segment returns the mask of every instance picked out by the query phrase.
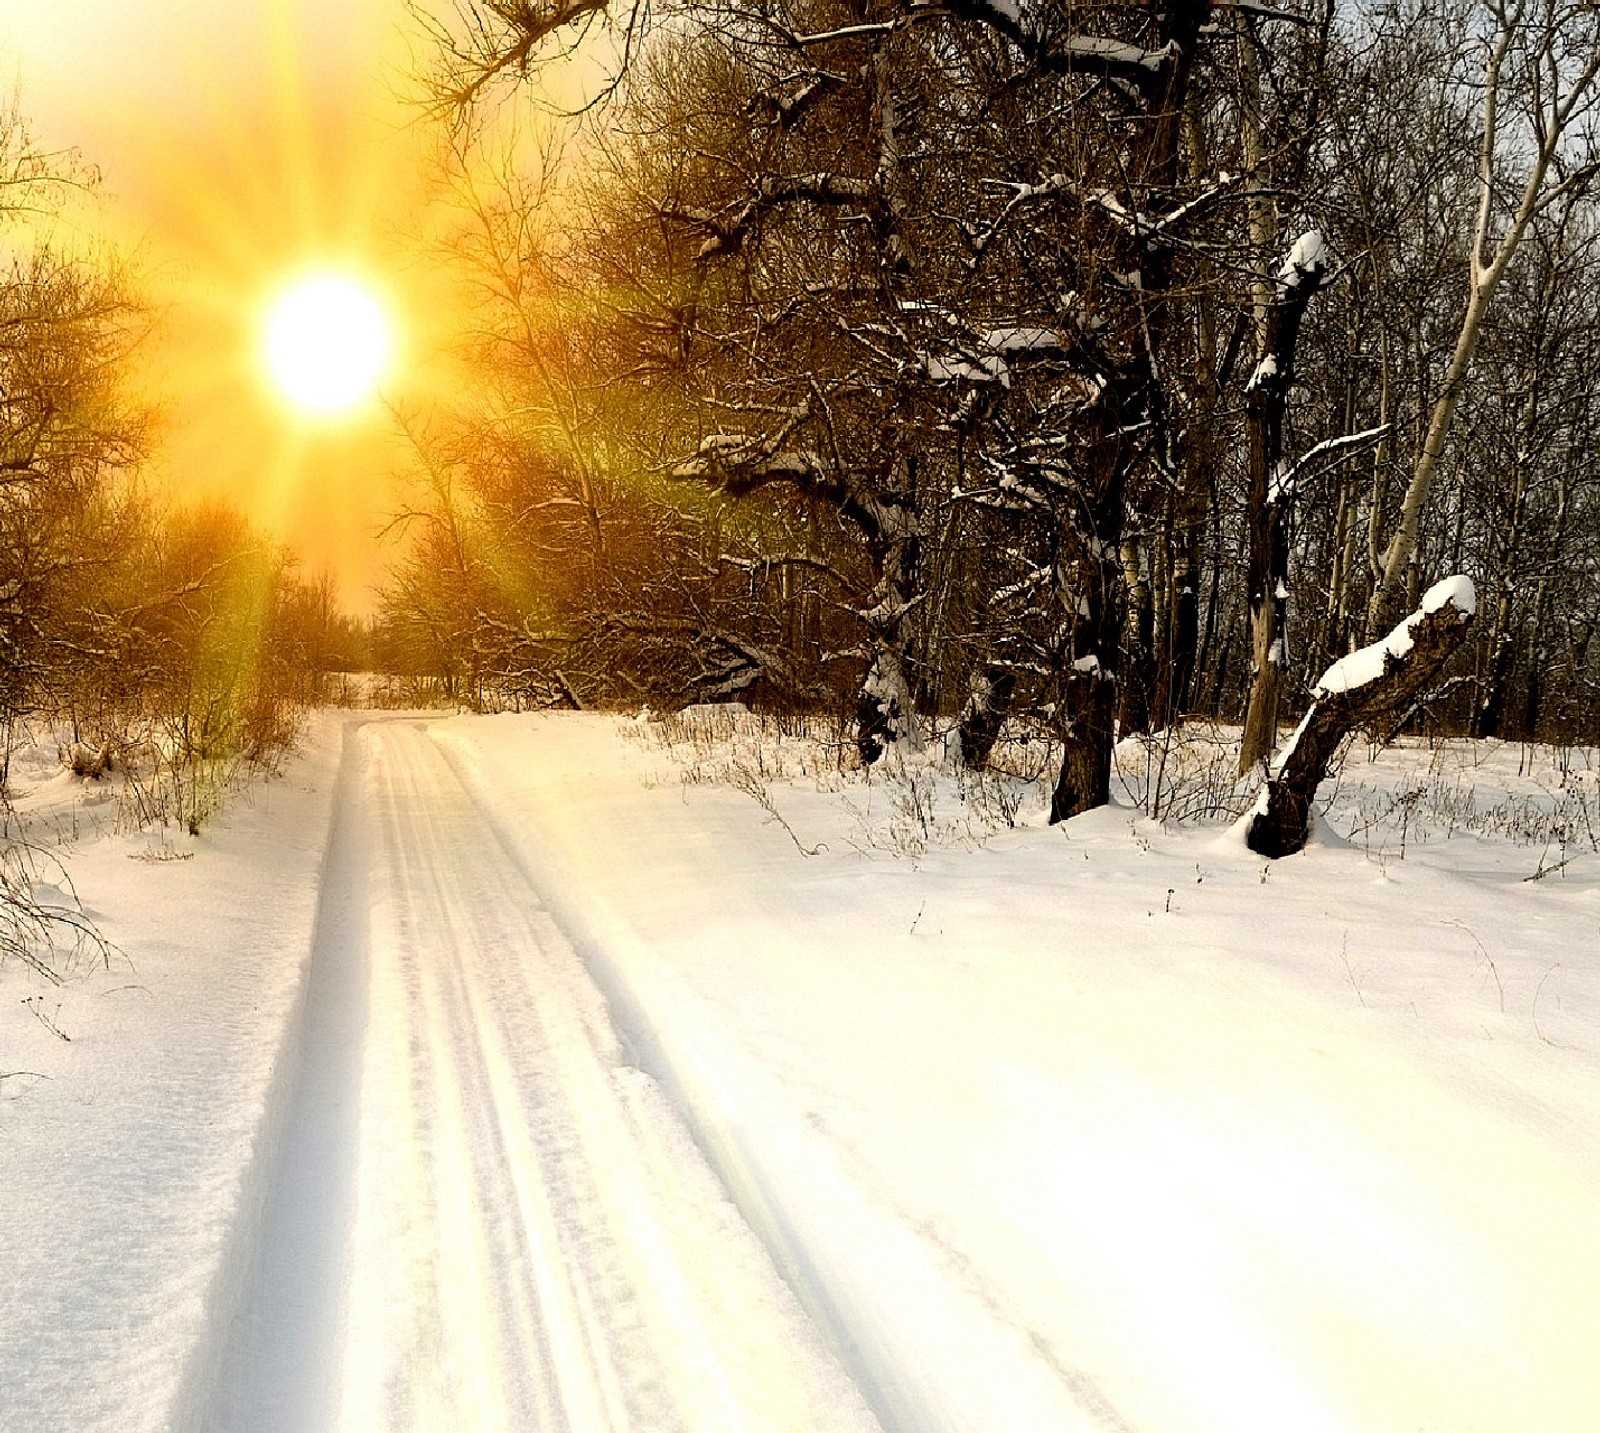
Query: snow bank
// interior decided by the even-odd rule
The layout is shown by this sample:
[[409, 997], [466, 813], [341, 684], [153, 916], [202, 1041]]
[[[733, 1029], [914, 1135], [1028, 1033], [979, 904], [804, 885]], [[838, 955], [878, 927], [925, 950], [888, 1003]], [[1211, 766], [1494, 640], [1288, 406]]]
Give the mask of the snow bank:
[[1600, 1333], [1600, 1042], [1600, 972], [1590, 957], [1594, 886], [1525, 886], [1499, 873], [1464, 880], [1445, 857], [1384, 868], [1332, 841], [1287, 871], [1195, 832], [1169, 832], [1110, 808], [1053, 830], [1023, 824], [975, 850], [929, 847], [917, 861], [878, 855], [862, 834], [901, 787], [769, 782], [788, 832], [743, 792], [677, 780], [672, 761], [620, 742], [604, 718], [482, 718], [435, 727], [597, 972], [635, 1060], [660, 1081], [887, 1425], [924, 1429], [1377, 1430], [1408, 1426], [1589, 1430], [1600, 1390], [1591, 1350]]
[[106, 969], [78, 969], [63, 988], [43, 992], [43, 1004], [70, 1041], [58, 1039], [20, 1003], [41, 994], [39, 983], [12, 965], [0, 975], [0, 1268], [0, 1424], [10, 1433], [133, 1433], [195, 1426], [217, 1345], [237, 1300], [260, 1200], [256, 1173], [267, 1158], [284, 1092], [274, 1070], [296, 1026], [343, 723], [331, 715], [318, 721], [283, 775], [254, 788], [198, 839], [93, 833], [113, 809], [99, 802], [103, 789], [53, 782], [24, 796], [30, 820], [82, 835], [83, 844], [67, 853], [69, 871], [90, 913], [127, 955]]

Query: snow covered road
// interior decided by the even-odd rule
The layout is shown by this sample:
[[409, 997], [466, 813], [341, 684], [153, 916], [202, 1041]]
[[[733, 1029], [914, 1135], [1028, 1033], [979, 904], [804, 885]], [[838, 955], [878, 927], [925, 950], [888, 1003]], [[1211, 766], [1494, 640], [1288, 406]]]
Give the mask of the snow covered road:
[[[25, 971], [0, 978], [0, 1429], [5, 1433], [320, 1433], [324, 1430], [915, 1433], [1593, 1433], [1600, 1396], [1600, 855], [1530, 884], [1536, 850], [1472, 834], [1367, 852], [1329, 842], [1269, 869], [1228, 837], [1109, 809], [1051, 831], [1038, 811], [988, 832], [909, 843], [905, 784], [860, 780], [773, 745], [709, 780], [639, 722], [585, 714], [457, 718], [323, 714], [283, 776], [255, 787], [199, 839], [106, 829], [71, 852], [72, 880], [132, 961], [70, 971], [41, 1018]], [[967, 819], [944, 774], [918, 797], [930, 817]], [[1489, 752], [1470, 771], [1484, 801], [1515, 782]], [[96, 801], [100, 792], [45, 775], [31, 801]]]
[[347, 755], [323, 882], [299, 1075], [268, 1197], [255, 1269], [205, 1426], [242, 1433], [301, 1433], [315, 1429], [623, 1430], [848, 1429], [873, 1425], [648, 1078], [625, 1065], [603, 1001], [577, 958], [430, 737], [417, 725], [367, 725]]

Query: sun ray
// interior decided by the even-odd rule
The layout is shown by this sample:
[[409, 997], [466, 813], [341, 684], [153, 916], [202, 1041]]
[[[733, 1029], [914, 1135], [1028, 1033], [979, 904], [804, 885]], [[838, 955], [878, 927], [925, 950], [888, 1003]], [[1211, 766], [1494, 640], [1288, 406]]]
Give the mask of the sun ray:
[[[462, 379], [450, 351], [468, 312], [440, 235], [454, 231], [436, 169], [436, 136], [405, 103], [404, 74], [414, 36], [398, 25], [392, 0], [271, 0], [232, 9], [197, 0], [132, 7], [110, 0], [53, 0], [49, 6], [21, 5], [23, 47], [41, 66], [25, 73], [24, 100], [47, 99], [41, 130], [52, 142], [78, 145], [106, 178], [97, 214], [139, 265], [157, 319], [140, 393], [162, 416], [163, 443], [152, 462], [154, 477], [181, 501], [220, 499], [236, 504], [312, 569], [332, 569], [356, 609], [370, 607], [369, 586], [393, 554], [375, 541], [398, 501], [393, 476], [408, 460], [385, 408], [423, 411], [456, 400]], [[331, 402], [299, 404], [273, 378], [262, 348], [267, 307], [296, 274], [338, 268], [376, 292], [393, 333], [379, 402], [369, 393], [341, 412]], [[127, 67], [130, 54], [151, 63]]]

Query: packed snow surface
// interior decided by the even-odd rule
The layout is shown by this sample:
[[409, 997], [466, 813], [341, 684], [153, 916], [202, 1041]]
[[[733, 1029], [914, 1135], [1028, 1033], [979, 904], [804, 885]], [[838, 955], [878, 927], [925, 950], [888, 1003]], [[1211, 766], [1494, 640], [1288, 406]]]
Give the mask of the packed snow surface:
[[1447, 771], [1424, 749], [1353, 765], [1322, 836], [1305, 855], [1270, 866], [1211, 829], [1161, 826], [1122, 806], [1049, 829], [1040, 792], [968, 783], [915, 763], [893, 779], [841, 774], [805, 742], [667, 744], [655, 723], [566, 716], [321, 721], [298, 760], [202, 838], [173, 843], [88, 829], [87, 786], [39, 783], [79, 829], [66, 866], [131, 965], [78, 969], [47, 1000], [64, 1042], [20, 1003], [41, 988], [16, 966], [0, 972], [0, 1425], [9, 1431], [179, 1428], [1016, 1430], [1591, 1430], [1600, 1398], [1600, 919], [1600, 859], [1556, 818], [1600, 800], [1593, 771], [1549, 764], [1519, 773], [1516, 748], [1463, 748]]

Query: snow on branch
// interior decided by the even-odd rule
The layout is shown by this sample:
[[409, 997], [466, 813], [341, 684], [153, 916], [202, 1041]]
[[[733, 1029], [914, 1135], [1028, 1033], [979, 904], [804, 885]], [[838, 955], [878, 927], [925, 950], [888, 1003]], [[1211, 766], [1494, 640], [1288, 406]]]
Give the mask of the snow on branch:
[[1273, 412], [1272, 421], [1280, 424], [1292, 376], [1294, 355], [1301, 321], [1312, 299], [1323, 285], [1328, 273], [1328, 248], [1320, 230], [1312, 229], [1300, 234], [1273, 274], [1277, 298], [1269, 313], [1260, 358], [1244, 390]]
[[1245, 386], [1246, 394], [1255, 392], [1265, 387], [1278, 377], [1281, 370], [1277, 354], [1269, 353], [1258, 362]]
[[811, 202], [825, 207], [874, 201], [875, 189], [871, 181], [821, 172], [804, 175], [764, 177], [751, 196], [735, 209], [722, 211], [727, 217], [707, 208], [658, 205], [656, 211], [660, 217], [710, 232], [696, 256], [702, 260], [719, 253], [736, 253], [754, 222], [768, 210], [790, 202]]
[[1275, 858], [1301, 851], [1308, 837], [1314, 795], [1346, 737], [1355, 729], [1393, 729], [1394, 724], [1435, 681], [1464, 638], [1476, 612], [1476, 594], [1471, 578], [1457, 575], [1435, 584], [1425, 595], [1420, 608], [1378, 641], [1331, 664], [1313, 689], [1311, 703], [1302, 722], [1272, 762], [1257, 801], [1241, 823], [1246, 844], [1256, 853]]
[[1078, 34], [1056, 35], [1030, 24], [1017, 0], [920, 0], [913, 0], [913, 17], [957, 16], [989, 27], [1020, 46], [1033, 64], [1046, 72], [1088, 74], [1135, 89], [1140, 95], [1150, 95], [1181, 50], [1176, 40], [1152, 49], [1109, 37]]
[[1420, 608], [1397, 626], [1384, 638], [1337, 661], [1326, 670], [1313, 689], [1313, 700], [1337, 694], [1347, 696], [1380, 680], [1409, 656], [1415, 645], [1417, 633], [1429, 616], [1452, 608], [1457, 621], [1464, 623], [1471, 620], [1476, 610], [1475, 586], [1469, 577], [1456, 575], [1434, 584], [1424, 596]]
[[1085, 189], [1066, 175], [1057, 173], [1037, 183], [1007, 182], [998, 186], [1011, 190], [1011, 196], [988, 226], [970, 237], [973, 252], [967, 263], [971, 269], [1019, 210], [1028, 205], [1066, 199], [1097, 208], [1116, 224], [1149, 248], [1174, 242], [1177, 229], [1241, 182], [1239, 176], [1223, 172], [1196, 195], [1166, 212], [1154, 213], [1131, 207], [1110, 189]]
[[975, 268], [982, 256], [1019, 209], [1029, 204], [1045, 201], [1071, 188], [1071, 183], [1065, 175], [1056, 174], [1040, 183], [1009, 183], [1003, 186], [1012, 190], [1012, 194], [1000, 211], [985, 229], [975, 234], [970, 233], [972, 253], [968, 260], [969, 269]]
[[717, 433], [704, 436], [695, 452], [680, 460], [669, 470], [674, 479], [704, 483], [737, 500], [771, 484], [787, 483], [832, 505], [877, 540], [892, 541], [916, 534], [916, 513], [894, 491], [878, 490], [839, 474], [815, 448], [800, 445], [794, 440], [810, 417], [809, 409], [801, 408], [776, 432], [766, 437], [744, 433]]
[[772, 482], [793, 481], [805, 485], [820, 480], [825, 472], [821, 457], [813, 449], [797, 449], [783, 446], [788, 434], [787, 428], [777, 439], [764, 441], [745, 434], [721, 433], [708, 435], [702, 439], [698, 449], [673, 467], [671, 476], [685, 480], [710, 480], [736, 496]]
[[851, 609], [870, 628], [883, 629], [901, 621], [908, 614], [924, 603], [927, 593], [923, 592], [906, 599], [897, 599], [886, 595], [877, 602], [865, 608]]
[[1291, 465], [1285, 465], [1269, 488], [1269, 501], [1287, 501], [1295, 496], [1302, 478], [1313, 469], [1332, 465], [1381, 441], [1392, 431], [1392, 424], [1383, 424], [1373, 428], [1320, 441]]
[[1300, 235], [1280, 265], [1276, 275], [1280, 301], [1287, 299], [1309, 282], [1313, 288], [1319, 287], [1329, 268], [1328, 248], [1322, 231], [1313, 228]]
[[976, 335], [972, 348], [943, 355], [928, 355], [921, 360], [924, 371], [935, 381], [965, 380], [980, 383], [998, 383], [1003, 389], [1012, 386], [1012, 363], [1029, 359], [1060, 355], [1067, 348], [1062, 335], [1055, 330], [1037, 325], [1010, 325], [991, 328]]
[[725, 218], [708, 209], [661, 206], [657, 211], [660, 215], [710, 232], [695, 256], [702, 261], [719, 254], [737, 253], [755, 223], [769, 211], [790, 203], [809, 203], [822, 207], [859, 205], [870, 208], [882, 201], [872, 180], [825, 172], [798, 175], [762, 177], [755, 192]]
[[771, 119], [781, 129], [790, 128], [799, 121], [810, 108], [845, 82], [840, 76], [824, 71], [817, 71], [807, 76], [793, 93], [765, 92], [757, 96], [753, 104], [768, 111]]
[[1048, 585], [1054, 575], [1054, 567], [1049, 564], [1034, 564], [1022, 578], [995, 591], [991, 600], [996, 607], [1012, 603], [1020, 599], [1028, 599]]
[[1317, 21], [1311, 17], [1279, 9], [1258, 0], [1211, 0], [1212, 8], [1219, 10], [1231, 10], [1269, 20], [1283, 21], [1315, 29]]
[[1143, 71], [1154, 77], [1177, 52], [1177, 43], [1171, 42], [1157, 50], [1147, 50], [1131, 44], [1107, 38], [1080, 36], [1073, 36], [1059, 42], [1056, 49], [1070, 61], [1088, 65], [1103, 65], [1109, 70], [1114, 69]]

